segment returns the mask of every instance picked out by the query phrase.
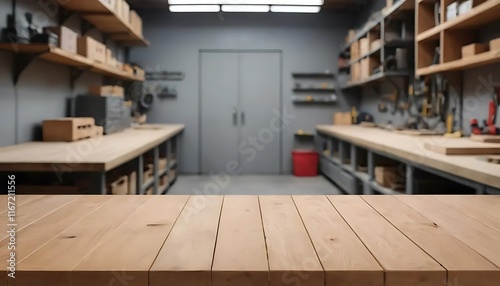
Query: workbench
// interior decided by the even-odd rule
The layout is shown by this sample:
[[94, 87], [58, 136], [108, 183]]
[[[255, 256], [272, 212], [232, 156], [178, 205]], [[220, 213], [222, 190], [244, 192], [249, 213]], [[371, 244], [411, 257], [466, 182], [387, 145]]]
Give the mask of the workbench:
[[[413, 136], [401, 134], [377, 128], [370, 128], [359, 126], [351, 126], [319, 125], [316, 130], [326, 145], [327, 152], [320, 147], [320, 163], [323, 173], [333, 181], [337, 181], [346, 192], [353, 194], [363, 194], [367, 195], [375, 193], [390, 194], [397, 194], [396, 191], [378, 185], [375, 181], [374, 169], [377, 164], [377, 158], [384, 157], [400, 162], [406, 177], [406, 194], [414, 194], [419, 192], [415, 186], [416, 182], [415, 174], [416, 170], [421, 170], [458, 183], [475, 190], [476, 194], [498, 193], [500, 186], [500, 164], [489, 163], [480, 156], [442, 155], [426, 149], [424, 143], [434, 139], [436, 141], [443, 140], [443, 136]], [[367, 161], [367, 172], [359, 172], [358, 167], [360, 159]], [[445, 140], [457, 140], [452, 137]], [[439, 192], [438, 188], [432, 191]], [[362, 149], [365, 153], [359, 153]]]
[[[175, 153], [178, 148], [177, 143], [178, 135], [184, 130], [184, 125], [176, 124], [168, 125], [143, 125], [139, 127], [134, 127], [121, 132], [94, 138], [72, 142], [32, 142], [0, 148], [0, 172], [14, 173], [19, 172], [54, 172], [61, 175], [68, 173], [97, 173], [97, 187], [93, 188], [101, 194], [106, 194], [106, 173], [130, 161], [134, 161], [137, 172], [137, 189], [140, 194], [149, 188], [154, 186], [154, 194], [164, 193], [170, 184], [167, 183], [164, 190], [159, 189], [159, 178], [167, 173], [170, 168], [175, 168], [177, 164]], [[154, 162], [153, 167], [154, 177], [143, 184], [144, 154], [151, 150], [154, 154]], [[164, 148], [171, 158], [167, 158], [169, 163], [167, 170], [159, 171], [159, 160], [160, 148]]]
[[[89, 286], [123, 285], [134, 286], [179, 286], [198, 285], [229, 286], [254, 285], [351, 286], [497, 286], [500, 278], [500, 197], [496, 196], [193, 196], [40, 196], [17, 196], [15, 221], [17, 225], [15, 279], [7, 278], [6, 261], [9, 257], [7, 223], [0, 225], [0, 246], [1, 274], [10, 286]], [[4, 217], [7, 209], [7, 196], [0, 196], [0, 212]]]

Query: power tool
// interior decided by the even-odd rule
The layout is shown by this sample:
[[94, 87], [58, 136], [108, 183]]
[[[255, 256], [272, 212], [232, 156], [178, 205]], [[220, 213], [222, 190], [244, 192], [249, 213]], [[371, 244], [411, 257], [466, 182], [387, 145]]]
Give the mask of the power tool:
[[489, 111], [487, 119], [483, 121], [483, 127], [480, 126], [478, 121], [475, 117], [471, 121], [471, 127], [472, 133], [478, 135], [482, 134], [495, 135], [500, 135], [500, 129], [496, 125], [497, 113], [499, 109], [500, 103], [500, 85], [499, 87], [495, 87], [492, 96], [492, 101], [489, 102]]

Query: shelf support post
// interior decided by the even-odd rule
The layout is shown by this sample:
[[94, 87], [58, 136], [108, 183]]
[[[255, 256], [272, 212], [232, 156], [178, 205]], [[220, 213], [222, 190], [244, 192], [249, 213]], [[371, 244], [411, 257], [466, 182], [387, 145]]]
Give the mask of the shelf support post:
[[414, 166], [409, 163], [406, 163], [406, 194], [412, 195], [413, 193], [414, 195], [414, 173], [415, 169]]
[[136, 174], [137, 179], [136, 184], [136, 190], [137, 194], [141, 195], [145, 193], [143, 191], [144, 171], [144, 165], [143, 154], [140, 154], [136, 161], [136, 168], [137, 176]]

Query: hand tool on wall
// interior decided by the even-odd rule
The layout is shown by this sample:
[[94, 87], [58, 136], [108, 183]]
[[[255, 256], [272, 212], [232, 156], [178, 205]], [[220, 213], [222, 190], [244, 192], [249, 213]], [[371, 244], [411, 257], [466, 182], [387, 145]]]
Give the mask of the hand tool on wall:
[[452, 107], [450, 112], [449, 110], [446, 120], [446, 132], [443, 136], [450, 138], [458, 138], [462, 137], [462, 133], [459, 129], [455, 131], [454, 125], [455, 127], [455, 117], [458, 104], [457, 100], [455, 100], [455, 104], [453, 108]]
[[480, 126], [477, 119], [473, 118], [471, 121], [471, 129], [472, 133], [477, 135], [482, 134], [496, 135], [500, 135], [500, 129], [496, 125], [497, 113], [499, 109], [500, 103], [500, 87], [495, 87], [492, 96], [492, 101], [490, 101], [488, 106], [489, 110], [487, 120], [484, 121], [484, 127]]

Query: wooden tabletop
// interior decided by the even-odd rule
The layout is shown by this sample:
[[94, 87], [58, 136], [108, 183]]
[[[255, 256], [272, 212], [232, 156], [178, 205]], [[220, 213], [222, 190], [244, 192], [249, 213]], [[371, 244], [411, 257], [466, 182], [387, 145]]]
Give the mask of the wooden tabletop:
[[141, 154], [149, 150], [171, 138], [179, 133], [184, 129], [184, 125], [175, 124], [173, 125], [150, 125], [142, 126], [143, 129], [137, 129], [131, 128], [121, 132], [90, 139], [72, 142], [32, 142], [0, 148], [0, 171], [53, 171], [70, 169], [75, 172], [98, 171], [108, 171], [137, 157]]
[[[9, 286], [107, 286], [111, 285], [150, 286], [174, 285], [179, 286], [265, 286], [299, 285], [307, 286], [497, 286], [500, 279], [500, 196], [216, 196], [17, 196], [16, 274], [14, 279], [7, 279]], [[0, 259], [4, 265], [9, 256], [7, 230], [5, 223], [0, 226]], [[6, 217], [7, 196], [0, 196], [0, 213]], [[0, 270], [2, 277], [7, 277], [5, 264]]]
[[425, 166], [488, 185], [496, 188], [500, 188], [500, 165], [489, 163], [483, 156], [473, 155], [454, 155], [452, 156], [440, 154], [429, 150], [425, 148], [426, 142], [442, 142], [443, 144], [455, 140], [469, 140], [465, 138], [458, 139], [454, 138], [445, 138], [442, 136], [412, 136], [399, 134], [376, 128], [367, 128], [359, 126], [348, 126], [318, 125], [317, 131], [352, 143], [361, 147], [377, 151], [388, 153], [419, 165]]

